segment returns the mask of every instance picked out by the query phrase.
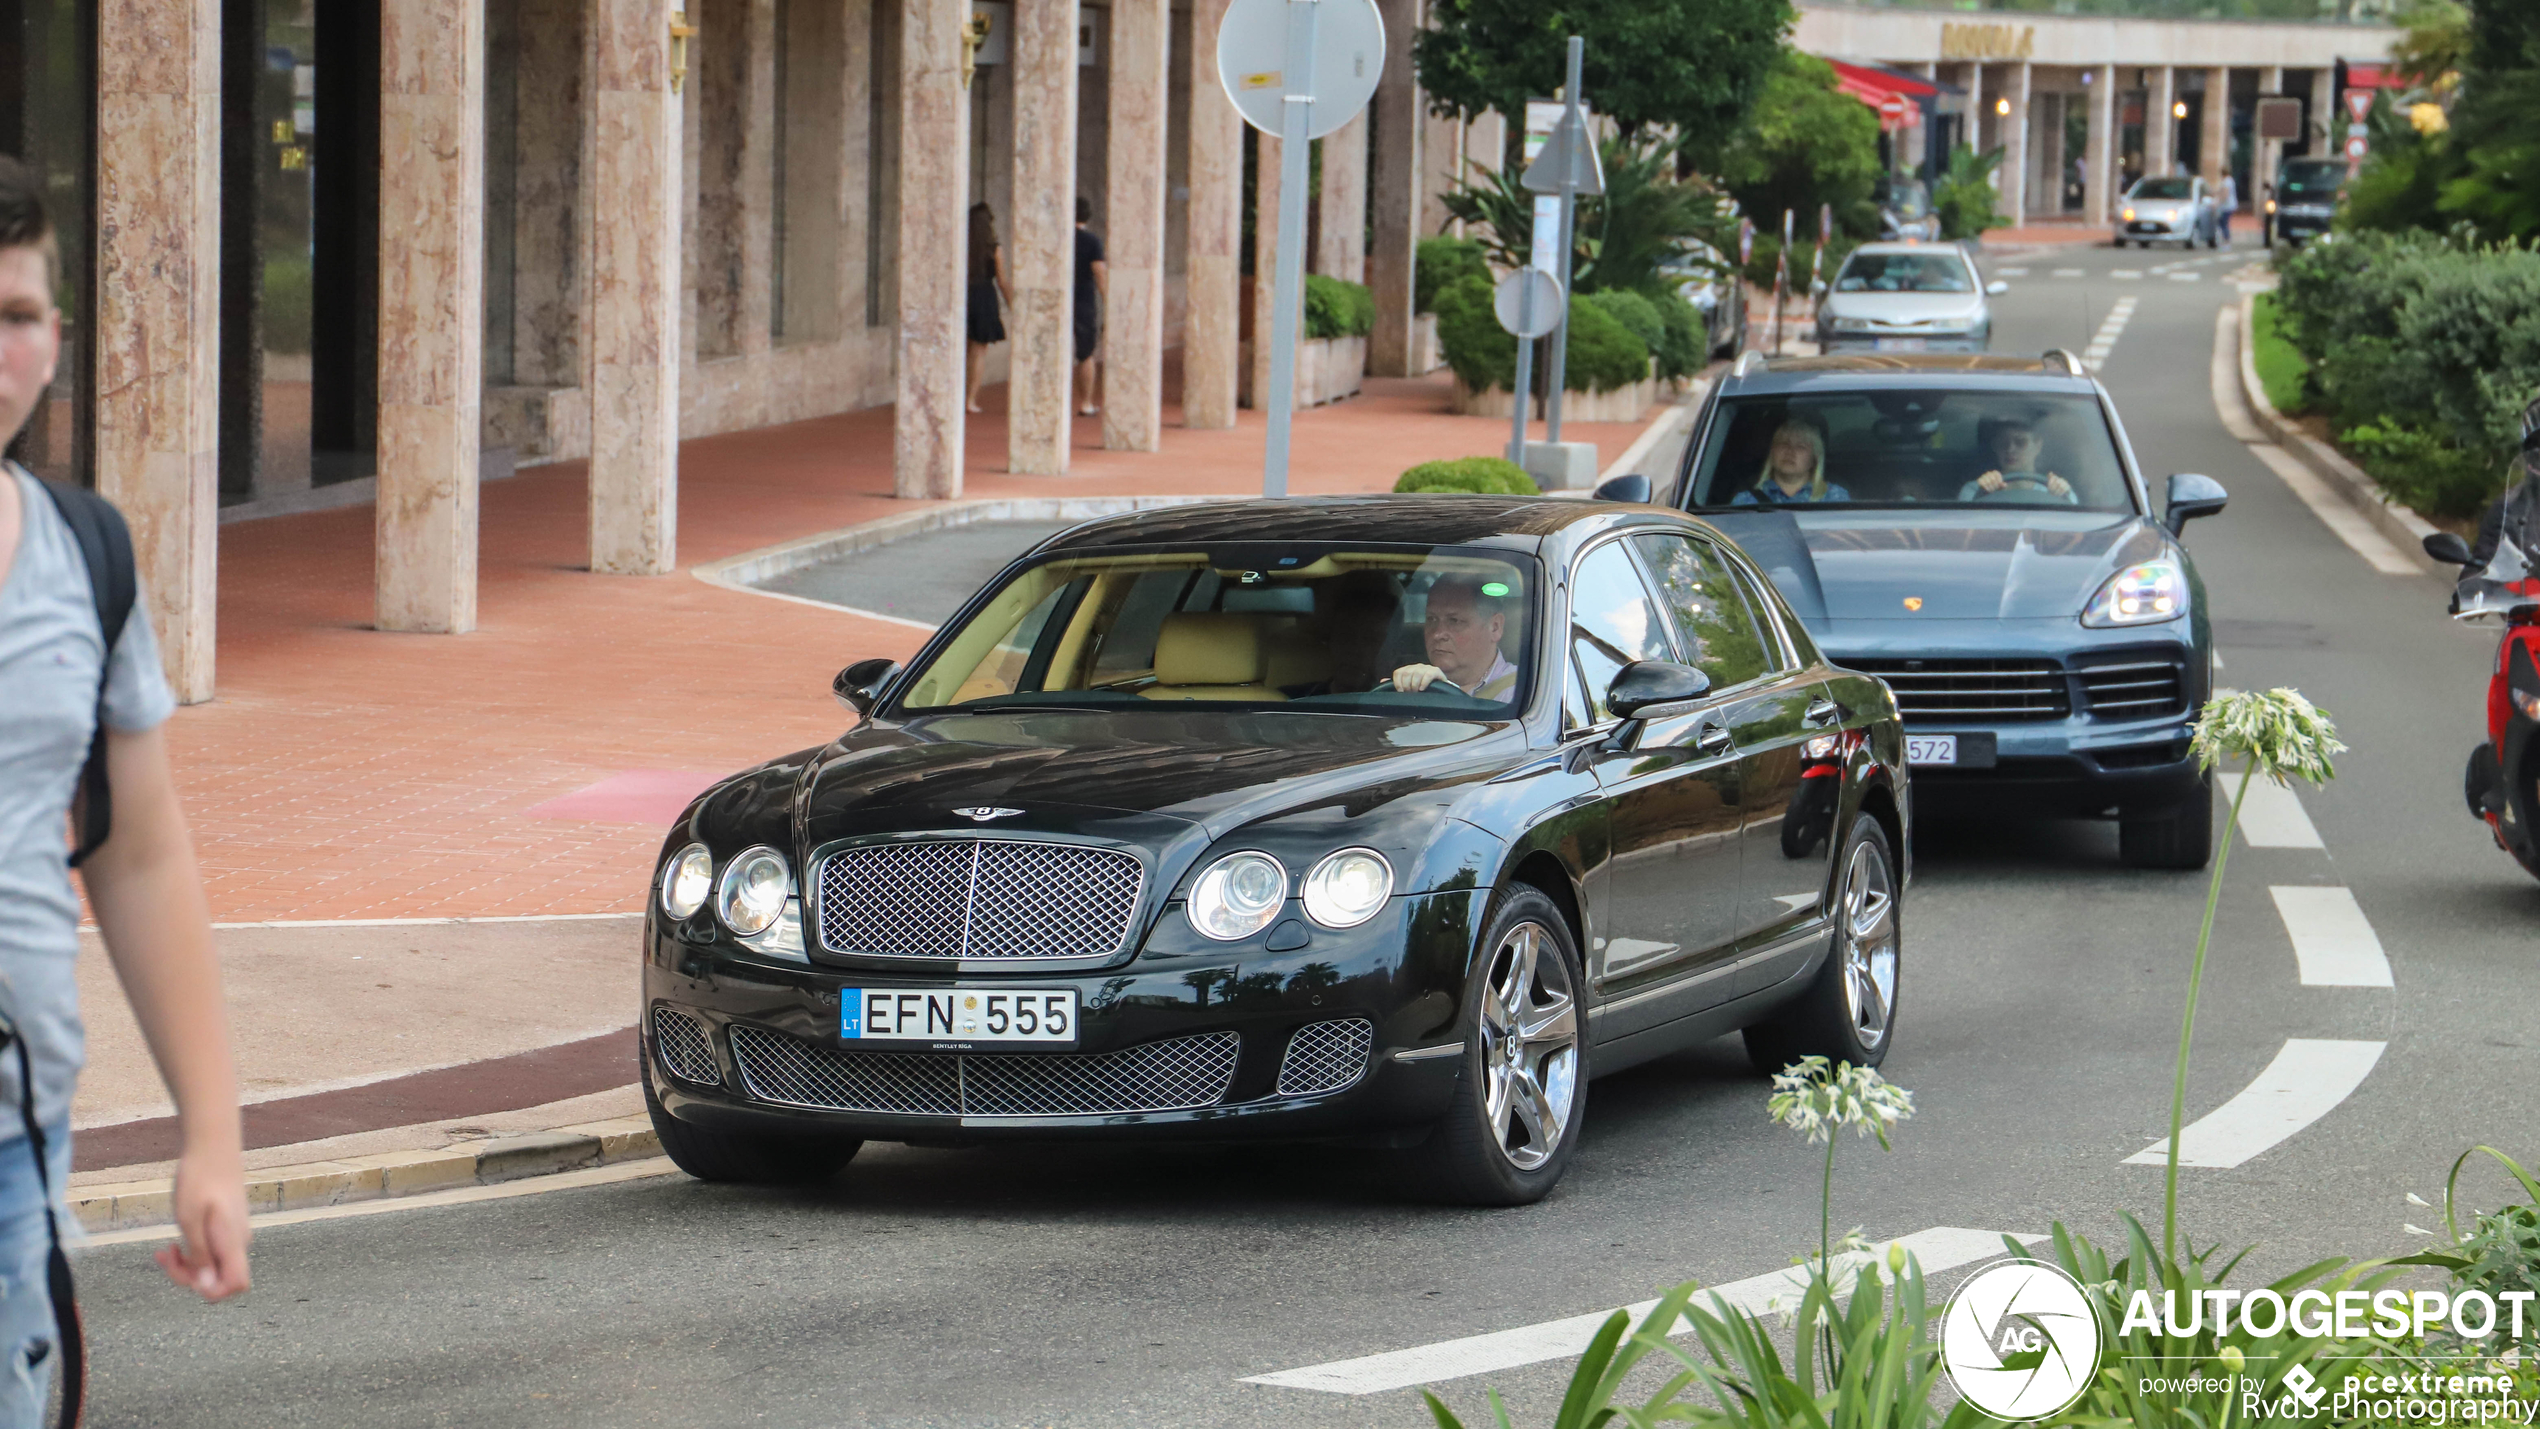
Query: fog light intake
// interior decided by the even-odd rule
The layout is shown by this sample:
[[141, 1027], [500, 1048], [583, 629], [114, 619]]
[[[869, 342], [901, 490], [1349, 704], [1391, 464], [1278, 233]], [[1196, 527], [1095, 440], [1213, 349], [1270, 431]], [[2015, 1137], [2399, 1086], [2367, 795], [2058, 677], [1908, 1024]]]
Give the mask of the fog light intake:
[[1364, 1073], [1372, 1044], [1373, 1024], [1363, 1017], [1312, 1023], [1293, 1033], [1284, 1054], [1276, 1087], [1281, 1096], [1301, 1096], [1335, 1092], [1356, 1083]]

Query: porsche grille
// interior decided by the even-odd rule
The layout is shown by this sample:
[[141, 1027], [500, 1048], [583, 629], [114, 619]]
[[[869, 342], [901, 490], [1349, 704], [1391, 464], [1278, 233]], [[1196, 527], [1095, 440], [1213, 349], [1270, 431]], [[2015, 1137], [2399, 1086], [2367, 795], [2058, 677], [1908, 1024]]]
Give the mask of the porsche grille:
[[901, 958], [937, 958], [1019, 963], [1112, 957], [1123, 949], [1131, 933], [1144, 871], [1138, 859], [1122, 853], [1083, 845], [994, 839], [958, 839], [869, 844], [846, 848], [822, 861], [819, 873], [819, 933], [822, 946], [834, 953]]
[[936, 1054], [848, 1052], [755, 1026], [735, 1025], [730, 1031], [735, 1060], [750, 1096], [766, 1102], [826, 1109], [907, 1114], [986, 1116], [1094, 1115], [1185, 1110], [1221, 1102], [1234, 1078], [1240, 1034], [1228, 1031], [1163, 1040], [1102, 1054]]
[[1884, 679], [1895, 693], [1901, 717], [1909, 723], [1931, 720], [2021, 720], [2065, 718], [2071, 707], [2065, 674], [2054, 662], [2032, 659], [1937, 658], [1906, 660], [1846, 660], [1846, 666]]

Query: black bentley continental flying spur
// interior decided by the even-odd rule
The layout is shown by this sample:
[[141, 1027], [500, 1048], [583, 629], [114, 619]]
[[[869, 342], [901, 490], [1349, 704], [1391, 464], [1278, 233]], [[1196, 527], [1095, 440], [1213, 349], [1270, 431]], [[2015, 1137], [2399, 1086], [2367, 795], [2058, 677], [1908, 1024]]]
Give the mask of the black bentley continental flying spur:
[[645, 931], [643, 1082], [666, 1151], [705, 1179], [798, 1180], [832, 1174], [868, 1139], [950, 1144], [998, 1138], [1320, 1138], [1390, 1150], [1426, 1195], [1492, 1205], [1541, 1198], [1579, 1145], [1590, 1078], [1738, 1030], [1762, 1067], [1811, 1052], [1874, 1065], [1895, 1038], [1909, 798], [1898, 714], [1881, 682], [1829, 666], [1769, 580], [1705, 522], [1645, 505], [1417, 495], [1194, 505], [1097, 520], [1046, 540], [1001, 572], [903, 666], [868, 659], [836, 682], [857, 722], [833, 741], [731, 776], [689, 806], [664, 845]]

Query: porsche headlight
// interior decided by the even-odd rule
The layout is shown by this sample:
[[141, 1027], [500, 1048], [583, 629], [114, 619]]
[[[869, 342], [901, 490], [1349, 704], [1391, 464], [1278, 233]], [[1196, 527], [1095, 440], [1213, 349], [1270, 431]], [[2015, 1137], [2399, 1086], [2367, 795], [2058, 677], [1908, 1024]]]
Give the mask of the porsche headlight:
[[1266, 927], [1277, 916], [1286, 898], [1288, 879], [1284, 867], [1272, 856], [1256, 850], [1231, 853], [1208, 866], [1194, 883], [1186, 905], [1186, 916], [1197, 931], [1213, 940], [1230, 941], [1246, 937]]
[[718, 913], [728, 928], [745, 938], [766, 932], [782, 915], [790, 891], [791, 875], [782, 854], [762, 845], [748, 850], [733, 860], [724, 873], [718, 899]]
[[1303, 900], [1308, 915], [1317, 923], [1332, 929], [1345, 929], [1365, 922], [1381, 909], [1393, 889], [1393, 875], [1388, 862], [1372, 849], [1352, 848], [1333, 853], [1317, 863], [1305, 879]]
[[674, 919], [685, 919], [695, 914], [707, 901], [712, 888], [712, 862], [710, 852], [701, 844], [692, 844], [663, 866], [659, 894], [662, 909]]
[[2160, 559], [2125, 568], [2110, 577], [2096, 593], [2080, 618], [2085, 627], [2112, 627], [2155, 623], [2179, 618], [2186, 610], [2187, 586], [2183, 570], [2174, 560]]

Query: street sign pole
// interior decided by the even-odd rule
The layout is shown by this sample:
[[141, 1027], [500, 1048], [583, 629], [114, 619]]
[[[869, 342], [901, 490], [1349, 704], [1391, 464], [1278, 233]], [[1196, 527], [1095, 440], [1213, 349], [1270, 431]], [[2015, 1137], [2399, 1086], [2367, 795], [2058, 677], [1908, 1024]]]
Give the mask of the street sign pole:
[[1263, 494], [1271, 499], [1287, 495], [1297, 342], [1299, 334], [1309, 172], [1310, 119], [1314, 93], [1314, 44], [1319, 0], [1287, 0], [1286, 86], [1281, 129], [1280, 200], [1277, 237]]
[[[1562, 410], [1566, 382], [1567, 300], [1571, 290], [1574, 222], [1579, 178], [1575, 165], [1564, 167], [1559, 191], [1558, 246], [1556, 278], [1564, 301], [1551, 335], [1546, 390], [1547, 443], [1561, 442]], [[1579, 131], [1563, 138], [1574, 143], [1585, 138], [1586, 112], [1581, 101], [1583, 38], [1575, 35], [1568, 37], [1565, 75], [1563, 128]]]
[[1534, 285], [1522, 282], [1519, 303], [1520, 324], [1516, 355], [1512, 399], [1512, 433], [1507, 454], [1509, 462], [1524, 465], [1529, 419], [1530, 391], [1535, 339], [1524, 335], [1535, 325]]

